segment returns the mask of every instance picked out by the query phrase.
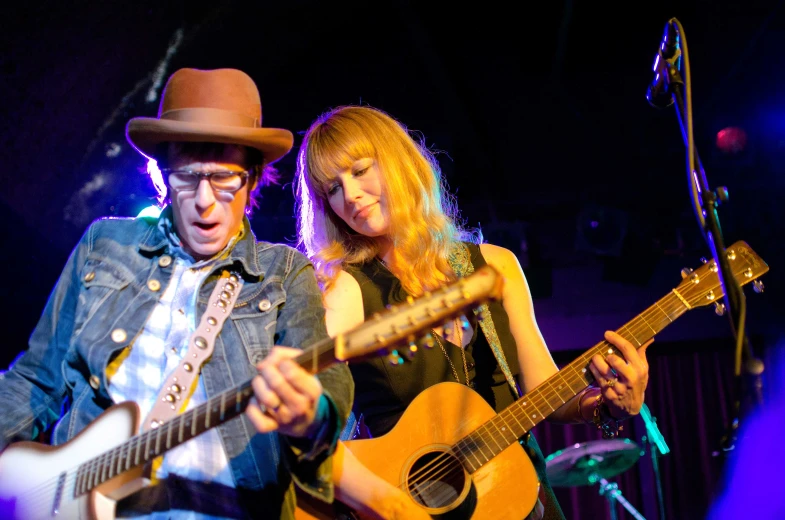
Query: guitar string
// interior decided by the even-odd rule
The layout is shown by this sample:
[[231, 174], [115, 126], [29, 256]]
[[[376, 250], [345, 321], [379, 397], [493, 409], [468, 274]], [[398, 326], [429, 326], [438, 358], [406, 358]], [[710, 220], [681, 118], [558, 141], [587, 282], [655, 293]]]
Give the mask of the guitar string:
[[[189, 415], [194, 415], [190, 428], [192, 431], [195, 425], [210, 420], [210, 409], [221, 404], [220, 410], [222, 415], [232, 409], [226, 407], [226, 397], [235, 394], [234, 398], [228, 401], [235, 401], [235, 407], [240, 404], [249, 383], [219, 394], [186, 414], [178, 415], [176, 419], [166, 423], [158, 429], [146, 431], [127, 441], [110, 449], [88, 461], [65, 470], [66, 477], [62, 484], [61, 490], [69, 489], [73, 483], [74, 496], [87, 493], [95, 487], [120, 474], [144, 463], [160, 455], [161, 437], [165, 435], [170, 439], [169, 433], [185, 424]], [[50, 496], [59, 486], [60, 475], [41, 482], [31, 489], [21, 493], [20, 497], [31, 499]], [[143, 462], [136, 464], [129, 464], [128, 460], [135, 451], [137, 461], [141, 458]], [[179, 432], [177, 445], [185, 442], [196, 435], [185, 439]], [[166, 440], [166, 451], [171, 448], [170, 440]], [[144, 447], [145, 451], [143, 456], [140, 450]], [[205, 429], [195, 435], [203, 433]]]
[[[113, 458], [111, 457], [107, 457], [107, 454], [105, 454], [98, 458], [102, 459], [101, 460], [100, 463], [96, 463], [97, 466], [104, 466], [103, 461], [107, 458]], [[141, 444], [141, 438], [137, 444], [137, 453], [139, 449]], [[145, 444], [147, 448], [149, 444], [149, 439]], [[160, 441], [160, 434], [157, 440]], [[632, 336], [635, 336], [634, 332]], [[652, 307], [652, 308], [656, 306], [657, 305], [653, 306]], [[130, 453], [129, 451], [129, 455], [130, 457]]]
[[[40, 494], [41, 492], [45, 492], [53, 487], [57, 487], [58, 486], [57, 482], [57, 478], [53, 478], [48, 481], [48, 483], [44, 481], [43, 485], [39, 485], [34, 488], [29, 492], [25, 492], [21, 495], [25, 496], [29, 495]], [[90, 470], [91, 471], [97, 467], [102, 467], [105, 462], [99, 462], [98, 458], [102, 461], [105, 461], [106, 458], [113, 458], [108, 456], [115, 451], [122, 453], [122, 444], [121, 446], [113, 449], [103, 454], [92, 461], [86, 463]], [[71, 479], [76, 479], [79, 475], [78, 469], [83, 465], [80, 465], [75, 468], [71, 468], [68, 472], [67, 470], [68, 475], [66, 478], [66, 483]], [[688, 285], [688, 290], [685, 290], [683, 296], [686, 299], [688, 299], [688, 296], [693, 296], [688, 293], [695, 292], [699, 288], [697, 283], [692, 285]], [[659, 301], [638, 316], [643, 318], [643, 315], [650, 311], [654, 311], [656, 310], [662, 313], [664, 312], [659, 306]], [[439, 464], [438, 458], [445, 458], [441, 455], [432, 461], [421, 470], [419, 472], [421, 477], [425, 469], [429, 466], [433, 467]], [[488, 430], [487, 425], [484, 425], [474, 432], [471, 433], [479, 433], [481, 439], [485, 434], [480, 430]], [[137, 442], [137, 448], [136, 446], [137, 453], [138, 457], [138, 451], [141, 445], [141, 437]], [[678, 309], [684, 306], [683, 302], [678, 301], [676, 308]], [[519, 426], [523, 426], [514, 414], [512, 414], [513, 416], [519, 424]], [[459, 448], [459, 451], [463, 454], [464, 451], [467, 451], [463, 448]], [[670, 312], [666, 312], [666, 316], [668, 317], [670, 322]], [[145, 448], [149, 448], [149, 440], [145, 444]], [[559, 393], [553, 390], [552, 395], [558, 394]], [[459, 441], [456, 446], [462, 442], [463, 442], [465, 438]], [[582, 376], [578, 376], [575, 380], [580, 380]], [[130, 456], [131, 452], [131, 448], [129, 448], [128, 455]], [[401, 487], [405, 484], [400, 482], [399, 487]], [[719, 288], [719, 285], [713, 288], [709, 290], [714, 290], [715, 288]], [[699, 291], [702, 293], [708, 293], [708, 291]], [[62, 489], [68, 489], [64, 484]], [[225, 392], [224, 394], [233, 393], [231, 392]], [[494, 421], [495, 416], [489, 423]], [[634, 339], [636, 334], [632, 333]], [[549, 400], [550, 399], [551, 398], [547, 397], [545, 398]], [[547, 379], [544, 383], [548, 383]], [[160, 442], [160, 434], [158, 439]], [[487, 442], [486, 445], [491, 446]], [[76, 472], [72, 471], [76, 468]], [[123, 472], [119, 472], [114, 475], [121, 473]], [[477, 461], [481, 462], [478, 458]], [[668, 296], [672, 294], [670, 292]], [[209, 403], [209, 400], [205, 405]], [[634, 317], [633, 321], [636, 319]], [[593, 348], [589, 350], [594, 350]], [[551, 406], [552, 410], [554, 408]], [[548, 402], [550, 407], [549, 401]], [[117, 461], [120, 462], [120, 460]], [[647, 326], [648, 328], [648, 323]], [[645, 331], [645, 326], [644, 329]], [[475, 457], [476, 459], [476, 454]], [[452, 460], [454, 459], [449, 459]], [[131, 466], [134, 467], [136, 466]], [[531, 423], [531, 419], [530, 420]]]
[[[650, 318], [652, 313], [648, 311], [660, 310], [670, 322], [664, 324], [666, 327], [674, 319], [670, 317], [673, 312], [673, 309], [667, 312], [660, 306], [659, 302], [657, 302], [643, 313], [639, 316], [643, 319], [645, 323], [636, 323], [637, 327], [634, 332], [630, 327], [625, 325], [621, 330], [626, 327], [629, 333], [634, 337], [636, 337], [638, 332], [641, 332], [640, 328], [645, 332], [647, 327], [651, 329], [650, 323], [646, 322], [645, 317], [648, 313]], [[498, 422], [497, 418], [501, 418], [503, 422], [503, 418], [502, 416], [503, 412], [496, 417], [495, 417], [485, 425], [466, 437], [476, 437], [473, 433], [479, 433], [480, 440], [483, 440], [485, 445], [493, 449], [492, 445], [486, 441], [488, 440], [483, 438], [487, 432], [493, 437], [498, 436], [492, 431], [490, 425], [495, 426], [497, 431], [502, 434], [502, 430], [497, 423]], [[584, 358], [584, 361], [588, 362], [591, 356], [587, 356], [588, 352], [592, 352], [596, 350], [604, 349], [606, 346], [610, 346], [610, 344], [606, 342], [602, 342], [596, 346], [588, 351], [582, 356], [576, 359], [576, 361], [579, 359]], [[576, 372], [570, 375], [571, 382], [569, 383], [571, 387], [574, 382], [582, 380], [585, 381], [585, 380], [580, 373]], [[550, 404], [551, 398], [554, 394], [559, 394], [554, 390], [549, 397], [546, 392], [537, 392], [542, 393], [546, 400], [546, 404], [553, 410], [556, 409]], [[456, 461], [451, 458], [447, 462], [447, 466], [445, 469], [448, 473], [452, 471], [456, 466]], [[527, 428], [523, 428], [523, 426], [515, 415], [518, 410], [514, 410], [516, 411], [507, 415], [512, 415], [512, 418], [515, 419], [519, 426], [525, 431], [527, 431]], [[681, 305], [677, 305], [677, 310], [681, 310], [681, 313], [675, 316], [675, 319], [688, 310]], [[459, 448], [459, 450], [463, 451], [460, 447], [461, 443], [467, 444], [464, 438], [455, 445]], [[500, 448], [499, 452], [506, 448], [505, 446], [501, 446], [497, 441], [496, 443], [499, 448]], [[435, 465], [439, 461], [435, 458], [429, 466]], [[576, 368], [572, 365], [576, 363], [574, 362], [569, 365], [569, 366], [574, 372]], [[417, 494], [422, 495], [422, 490], [412, 490]], [[549, 386], [552, 391], [552, 381], [548, 380]], [[475, 457], [482, 466], [482, 462], [475, 454]], [[557, 403], [558, 407], [565, 402], [561, 397], [562, 403]], [[450, 454], [445, 454], [444, 457], [450, 457]], [[529, 419], [530, 422], [534, 423], [530, 417]], [[562, 379], [566, 381], [563, 376], [563, 374], [559, 374], [562, 375]], [[542, 390], [547, 390], [550, 388], [545, 388]], [[416, 483], [419, 479], [414, 479]], [[688, 294], [688, 291], [685, 291], [685, 294]], [[577, 375], [577, 378], [571, 377]], [[493, 454], [491, 458], [496, 457]], [[422, 478], [423, 474], [418, 476]], [[422, 469], [419, 473], [423, 473]], [[529, 400], [534, 401], [534, 398]], [[476, 447], [481, 448], [481, 445]], [[659, 329], [662, 330], [663, 326]], [[532, 427], [535, 425], [533, 423]], [[485, 430], [485, 433], [482, 432]]]
[[[432, 466], [432, 467], [436, 465], [440, 462], [445, 463], [444, 458], [449, 458], [446, 462], [446, 466], [443, 464], [439, 465], [442, 467], [432, 468], [433, 469], [442, 470], [442, 473], [447, 472], [445, 473], [450, 473], [455, 469], [456, 465], [456, 461], [451, 456], [456, 456], [453, 454], [443, 454], [441, 457], [442, 460], [440, 461], [438, 457], [435, 459], [429, 464], [426, 466]], [[433, 471], [429, 472], [432, 474], [428, 475], [423, 475], [424, 471], [427, 467], [423, 467], [421, 471], [417, 472], [414, 473], [415, 477], [414, 480], [416, 485], [424, 477], [428, 477], [428, 481], [432, 481], [432, 480], [434, 476]], [[475, 435], [473, 434], [479, 433], [480, 440], [485, 442], [484, 443], [484, 444], [493, 449], [491, 444], [487, 442], [487, 439], [482, 439], [486, 436], [485, 435], [482, 430], [490, 430], [490, 427], [486, 425], [486, 426], [480, 428], [471, 434], [469, 435], [474, 437]], [[568, 374], [571, 380], [571, 384], [580, 381], [585, 382], [585, 379], [581, 376], [583, 375], [576, 373], [574, 374]], [[456, 447], [458, 447], [458, 451], [465, 455], [466, 454], [462, 452], [466, 451], [460, 447], [461, 442], [459, 441], [460, 442], [456, 444]], [[421, 489], [417, 489], [419, 490], [413, 490], [417, 494], [423, 495], [423, 491], [427, 491], [427, 489], [423, 490]], [[513, 415], [513, 416], [519, 424], [526, 432], [529, 429], [524, 428], [518, 419]], [[499, 452], [501, 452], [507, 446], [502, 446], [497, 443], [497, 445], [500, 449]], [[492, 424], [497, 421], [495, 416], [488, 424]], [[475, 457], [480, 464], [481, 465], [482, 465], [482, 461], [475, 455]], [[588, 352], [594, 351], [595, 349], [596, 348], [591, 348]], [[501, 433], [501, 430], [494, 424], [495, 425], [497, 430]], [[530, 417], [530, 422], [533, 422]], [[486, 458], [486, 463], [489, 459]], [[493, 435], [493, 432], [491, 432], [491, 435]], [[478, 446], [479, 449], [482, 446]], [[494, 455], [490, 458], [492, 458], [496, 455]], [[556, 393], [555, 391], [551, 394]], [[411, 481], [413, 479], [410, 479], [410, 483]], [[553, 407], [549, 404], [549, 406]], [[548, 398], [549, 400], [549, 397], [545, 397]], [[547, 388], [544, 389], [547, 390]], [[480, 453], [482, 453], [481, 450]], [[468, 456], [467, 459], [468, 461]]]
[[[78, 480], [74, 485], [74, 494], [83, 494], [115, 476], [147, 462], [151, 454], [155, 458], [172, 447], [170, 434], [174, 428], [180, 429], [176, 446], [206, 431], [214, 413], [220, 412], [218, 423], [224, 422], [224, 415], [232, 410], [231, 404], [234, 400], [235, 416], [228, 419], [237, 417], [244, 407], [243, 400], [250, 398], [250, 394], [245, 395], [251, 388], [250, 380], [238, 387], [222, 392], [185, 414], [178, 415], [176, 418], [157, 429], [144, 432], [84, 463], [64, 470], [66, 477], [62, 484], [59, 483], [60, 476], [49, 479], [22, 493], [24, 497], [50, 496], [52, 488], [68, 489], [74, 479]], [[317, 358], [323, 350], [333, 344], [331, 339], [315, 344], [304, 350], [303, 354], [310, 354]], [[140, 460], [140, 451], [143, 444], [145, 449], [142, 463], [129, 464], [128, 460], [134, 452], [133, 441], [136, 437], [136, 460]], [[189, 415], [192, 415], [190, 438], [183, 439], [183, 425]], [[166, 449], [161, 451], [161, 436], [167, 434]], [[194, 429], [204, 421], [205, 429], [195, 433]], [[155, 448], [151, 446], [154, 437]], [[226, 399], [233, 394], [234, 398]]]
[[[644, 323], [635, 323], [636, 328], [633, 330], [626, 325], [618, 330], [626, 329], [633, 338], [637, 342], [638, 333], [643, 332], [647, 332], [651, 327], [649, 323], [646, 319], [647, 315], [650, 319], [654, 315], [664, 315], [669, 321], [664, 325], [666, 326], [674, 320], [671, 316], [675, 311], [681, 310], [683, 312], [675, 316], [676, 319], [687, 310], [683, 303], [679, 300], [672, 302], [676, 305], [666, 305], [664, 310], [659, 301], [657, 302], [631, 321], [635, 321], [640, 317]], [[428, 480], [431, 481], [434, 474], [432, 470], [429, 475], [425, 473], [430, 469], [441, 469], [434, 466], [444, 466], [445, 459], [447, 459], [446, 467], [440, 468], [449, 473], [456, 465], [456, 460], [451, 457], [455, 456], [451, 454], [442, 454], [413, 474], [415, 483], [419, 483], [423, 477], [429, 477]], [[489, 425], [493, 424], [500, 433], [502, 432], [495, 423], [496, 419], [502, 414], [498, 414], [493, 419], [456, 443], [456, 446], [461, 454], [465, 455], [466, 450], [459, 445], [465, 442], [468, 437], [475, 437], [474, 434], [479, 434], [479, 440], [483, 441], [486, 446], [491, 447], [493, 446], [487, 442], [486, 434], [490, 432], [490, 437], [496, 437], [491, 431]], [[555, 395], [559, 395], [559, 392], [553, 389], [552, 384], [545, 384], [546, 383], [551, 383], [550, 377], [543, 385], [538, 394], [542, 394], [542, 396], [552, 411], [556, 409], [550, 404], [551, 398]], [[564, 374], [559, 374], [563, 380], [567, 381], [570, 386], [574, 383], [585, 380], [582, 373], [575, 372], [575, 374], [568, 374], [568, 379], [564, 379]], [[586, 353], [602, 349], [611, 345], [604, 341], [589, 350], [570, 364], [571, 365], [580, 358], [587, 357], [586, 361], [590, 361], [590, 355], [588, 358]], [[516, 416], [518, 410], [509, 414], [514, 418], [520, 427], [527, 431], [532, 428], [536, 423], [529, 428], [523, 428], [523, 426]], [[694, 292], [694, 286], [688, 286], [690, 290], [685, 292], [684, 297], [691, 296], [690, 292]], [[413, 491], [411, 484], [409, 489], [419, 495], [423, 494], [422, 490]], [[497, 446], [500, 448], [499, 452], [506, 448], [500, 445], [496, 442]], [[476, 460], [482, 465], [482, 461], [475, 455]], [[541, 417], [545, 417], [551, 413], [550, 411], [548, 414], [541, 414]], [[670, 293], [661, 299], [664, 299], [673, 294]], [[406, 484], [402, 483], [399, 486], [400, 488]], [[528, 421], [534, 423], [530, 417]], [[563, 401], [560, 406], [567, 401]], [[408, 482], [412, 482], [411, 477]], [[572, 365], [568, 367], [573, 369]], [[529, 401], [532, 401], [531, 395]], [[533, 406], [539, 411], [535, 405]], [[536, 388], [533, 392], [537, 391]], [[492, 458], [496, 456], [494, 454]]]

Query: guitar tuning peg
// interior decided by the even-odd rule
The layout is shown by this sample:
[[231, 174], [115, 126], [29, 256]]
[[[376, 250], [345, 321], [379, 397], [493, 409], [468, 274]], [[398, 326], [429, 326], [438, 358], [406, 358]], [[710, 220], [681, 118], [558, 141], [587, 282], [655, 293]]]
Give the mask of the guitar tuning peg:
[[429, 349], [433, 348], [435, 345], [435, 341], [432, 335], [430, 333], [426, 335], [422, 341], [423, 346]]
[[762, 281], [758, 280], [754, 280], [753, 283], [753, 290], [757, 293], [762, 293], [764, 290], [764, 285]]
[[397, 350], [393, 350], [388, 354], [387, 358], [389, 362], [393, 365], [400, 365], [404, 363], [404, 360], [400, 355]]
[[722, 316], [725, 314], [726, 308], [725, 304], [721, 302], [715, 302], [715, 312], [718, 316]]
[[404, 351], [404, 355], [411, 361], [413, 359], [417, 352], [419, 347], [418, 346], [414, 341], [410, 341], [407, 347]]
[[708, 261], [709, 260], [705, 257], [701, 257], [700, 259], [701, 263], [706, 264]]
[[685, 267], [681, 269], [681, 276], [683, 279], [689, 276], [693, 271], [693, 269], [688, 267]]
[[468, 331], [471, 325], [469, 321], [466, 317], [465, 315], [461, 315], [459, 319], [460, 321], [460, 326], [463, 331]]

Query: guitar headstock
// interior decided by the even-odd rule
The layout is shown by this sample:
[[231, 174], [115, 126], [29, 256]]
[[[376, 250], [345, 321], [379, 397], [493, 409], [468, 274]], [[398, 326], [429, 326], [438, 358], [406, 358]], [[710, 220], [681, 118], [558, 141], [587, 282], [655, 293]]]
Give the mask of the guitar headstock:
[[395, 349], [405, 347], [411, 352], [416, 351], [418, 339], [430, 329], [437, 327], [487, 301], [501, 299], [504, 277], [491, 265], [486, 265], [471, 274], [433, 292], [427, 293], [418, 298], [411, 298], [405, 303], [390, 307], [384, 311], [374, 315], [350, 331], [337, 335], [334, 339], [335, 358], [341, 361], [354, 361], [391, 354], [396, 355]]
[[[696, 269], [685, 273], [684, 279], [675, 290], [691, 307], [705, 306], [720, 302], [724, 294], [723, 287], [721, 283], [719, 269], [714, 258]], [[743, 241], [738, 241], [726, 248], [725, 253], [729, 262], [734, 279], [742, 286], [755, 281], [769, 270], [768, 265]], [[763, 286], [756, 284], [756, 289]]]

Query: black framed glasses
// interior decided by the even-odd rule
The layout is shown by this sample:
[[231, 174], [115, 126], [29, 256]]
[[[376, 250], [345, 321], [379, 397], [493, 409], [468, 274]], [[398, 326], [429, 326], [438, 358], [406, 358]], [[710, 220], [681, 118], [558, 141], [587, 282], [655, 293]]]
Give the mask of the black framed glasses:
[[250, 175], [250, 171], [224, 171], [204, 172], [188, 170], [164, 168], [160, 170], [163, 178], [168, 186], [174, 191], [195, 191], [202, 179], [207, 179], [214, 191], [222, 192], [233, 193], [243, 188], [246, 184]]

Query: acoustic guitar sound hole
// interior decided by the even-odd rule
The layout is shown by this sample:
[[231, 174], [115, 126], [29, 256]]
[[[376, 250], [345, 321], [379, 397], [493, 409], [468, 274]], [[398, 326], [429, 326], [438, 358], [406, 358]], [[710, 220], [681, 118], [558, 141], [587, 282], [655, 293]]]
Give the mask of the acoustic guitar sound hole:
[[421, 505], [430, 508], [444, 508], [455, 502], [464, 491], [466, 484], [466, 474], [458, 459], [448, 453], [442, 452], [429, 452], [418, 458], [410, 469], [408, 476], [408, 490], [414, 500]]

